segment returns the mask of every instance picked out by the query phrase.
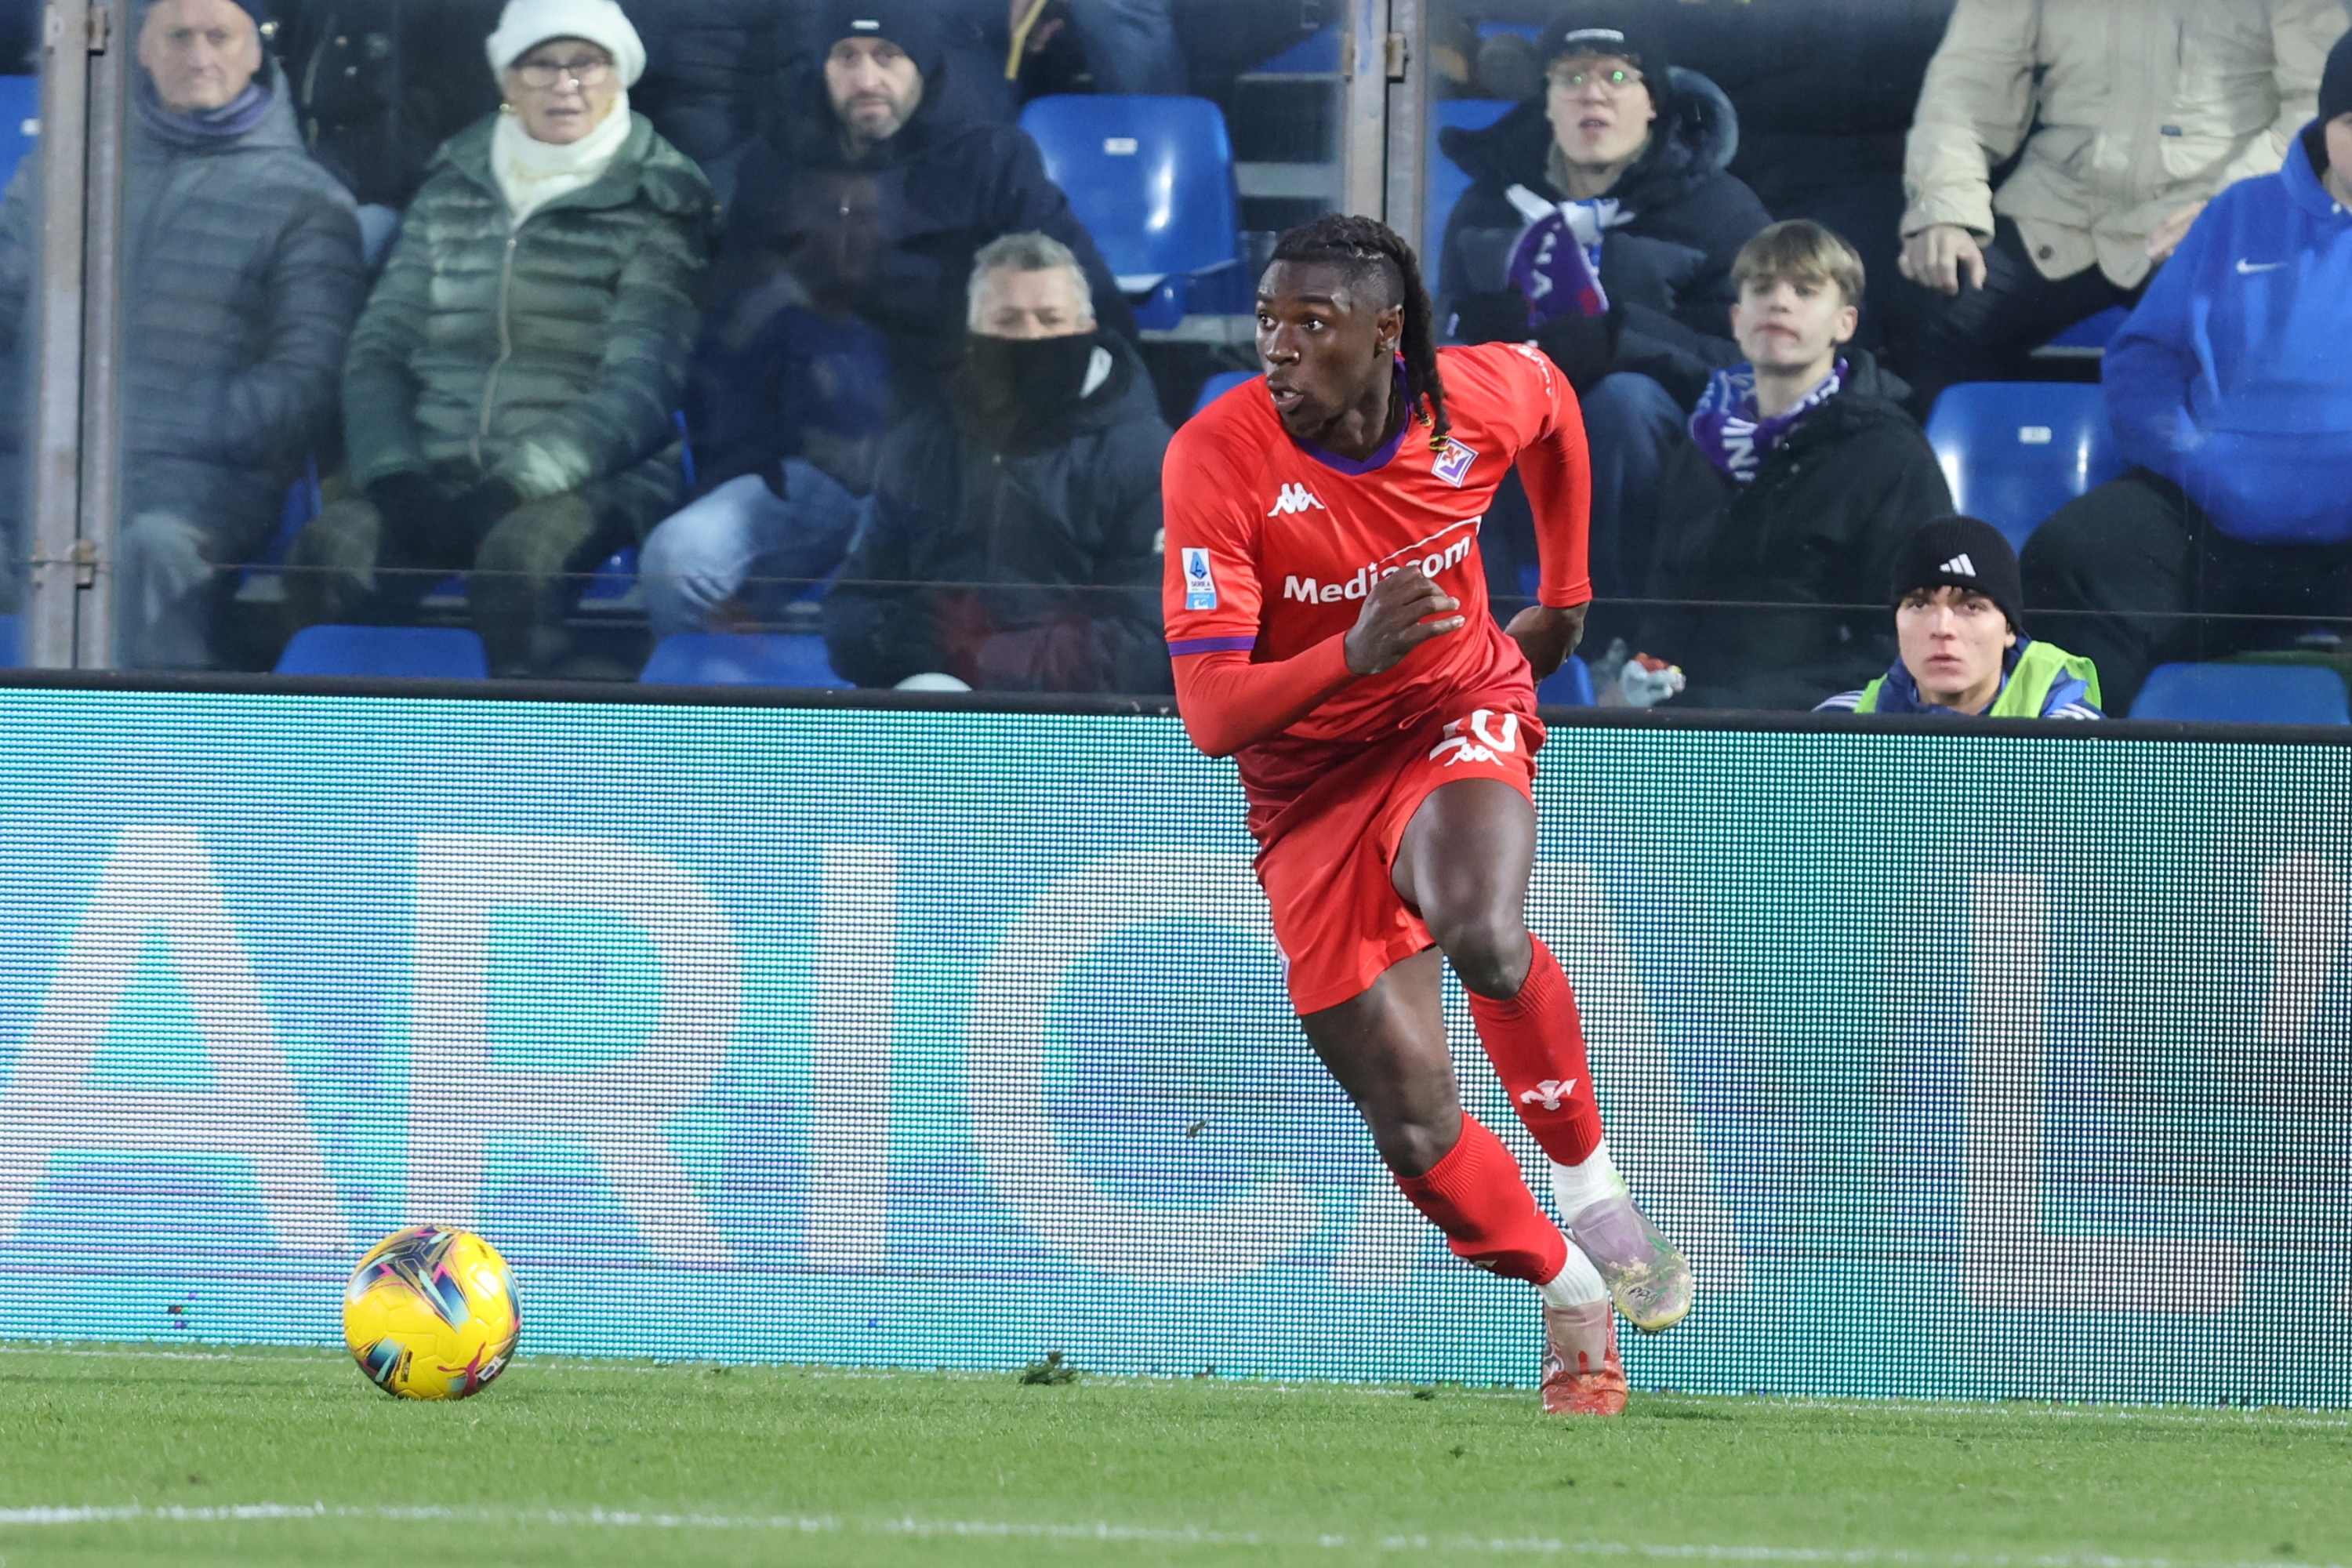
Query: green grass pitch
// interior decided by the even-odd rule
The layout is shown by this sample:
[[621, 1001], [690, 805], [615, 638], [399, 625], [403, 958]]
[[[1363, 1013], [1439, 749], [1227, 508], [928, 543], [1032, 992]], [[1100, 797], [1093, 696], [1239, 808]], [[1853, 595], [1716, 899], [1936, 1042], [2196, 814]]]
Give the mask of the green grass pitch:
[[522, 1359], [482, 1397], [446, 1405], [400, 1404], [376, 1392], [341, 1355], [283, 1351], [0, 1346], [0, 1558], [11, 1568], [39, 1564], [515, 1563], [1157, 1564], [1655, 1560], [2054, 1568], [2352, 1563], [2352, 1425], [2342, 1413], [1710, 1399], [1641, 1394], [1622, 1420], [1545, 1420], [1527, 1392], [1094, 1378], [1046, 1386], [1000, 1376]]

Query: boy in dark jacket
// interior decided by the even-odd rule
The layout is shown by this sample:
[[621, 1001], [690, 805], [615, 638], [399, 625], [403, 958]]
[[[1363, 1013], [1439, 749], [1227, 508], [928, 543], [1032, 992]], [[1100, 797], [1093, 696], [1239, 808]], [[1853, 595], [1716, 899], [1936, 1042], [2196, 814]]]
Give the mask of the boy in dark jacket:
[[953, 418], [903, 424], [886, 443], [871, 511], [823, 609], [828, 651], [836, 671], [864, 686], [893, 686], [915, 675], [946, 675], [978, 689], [1167, 692], [1172, 685], [1159, 607], [1161, 460], [1170, 437], [1139, 356], [1118, 336], [1097, 327], [1085, 275], [1068, 248], [1039, 234], [1003, 237], [981, 251], [971, 286], [971, 338], [953, 387]]
[[[1638, 596], [1651, 548], [1658, 466], [1715, 370], [1739, 358], [1726, 332], [1726, 311], [1736, 297], [1730, 268], [1742, 245], [1771, 220], [1751, 191], [1725, 169], [1738, 137], [1730, 103], [1705, 79], [1673, 70], [1662, 37], [1638, 6], [1576, 5], [1553, 21], [1538, 46], [1548, 72], [1545, 97], [1523, 102], [1485, 132], [1447, 132], [1442, 147], [1475, 180], [1448, 221], [1441, 268], [1454, 336], [1466, 342], [1533, 339], [1568, 375], [1583, 404], [1593, 463], [1591, 571], [1601, 599]], [[1534, 558], [1527, 523], [1503, 514], [1488, 531], [1489, 566]]]
[[[1899, 542], [1913, 527], [1952, 510], [1947, 483], [1927, 438], [1899, 405], [1906, 389], [1852, 343], [1865, 285], [1865, 268], [1853, 247], [1821, 225], [1802, 219], [1769, 227], [1744, 247], [1733, 268], [1739, 293], [1730, 320], [1748, 362], [1717, 373], [1663, 471], [1651, 592], [1657, 604], [1642, 625], [1642, 648], [1685, 669], [1687, 707], [1810, 709], [1822, 689], [1858, 685], [1888, 665], [1879, 601]], [[1625, 695], [1643, 689], [1638, 675]]]

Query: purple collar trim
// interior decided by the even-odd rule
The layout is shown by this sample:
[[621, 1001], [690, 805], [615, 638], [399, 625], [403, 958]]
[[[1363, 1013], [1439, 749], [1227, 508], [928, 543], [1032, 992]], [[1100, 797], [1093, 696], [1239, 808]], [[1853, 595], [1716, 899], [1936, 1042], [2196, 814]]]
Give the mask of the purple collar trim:
[[1359, 461], [1328, 450], [1311, 443], [1294, 439], [1294, 444], [1316, 461], [1344, 475], [1360, 476], [1384, 468], [1398, 454], [1407, 432], [1415, 423], [1410, 410], [1410, 390], [1402, 356], [1397, 359], [1392, 395], [1408, 405], [1407, 416], [1391, 439], [1367, 459]]

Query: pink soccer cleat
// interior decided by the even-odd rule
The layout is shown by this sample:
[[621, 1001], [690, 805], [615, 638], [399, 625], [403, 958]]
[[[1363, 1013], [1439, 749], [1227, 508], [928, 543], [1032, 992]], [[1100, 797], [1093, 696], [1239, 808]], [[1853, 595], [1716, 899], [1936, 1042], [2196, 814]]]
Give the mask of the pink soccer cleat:
[[1618, 1415], [1626, 1408], [1628, 1386], [1618, 1351], [1612, 1302], [1602, 1300], [1565, 1309], [1547, 1307], [1543, 1312], [1546, 1343], [1540, 1389], [1546, 1415]]
[[1569, 1235], [1597, 1268], [1617, 1307], [1637, 1329], [1646, 1333], [1659, 1333], [1684, 1320], [1694, 1304], [1695, 1289], [1691, 1268], [1682, 1255], [1635, 1206], [1629, 1195], [1622, 1191], [1589, 1205], [1570, 1219]]

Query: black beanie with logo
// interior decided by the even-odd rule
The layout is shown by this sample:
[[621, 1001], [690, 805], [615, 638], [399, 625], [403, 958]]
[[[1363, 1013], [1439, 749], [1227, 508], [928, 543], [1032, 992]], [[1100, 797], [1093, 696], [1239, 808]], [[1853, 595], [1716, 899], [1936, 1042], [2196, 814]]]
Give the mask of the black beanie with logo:
[[1630, 59], [1641, 71], [1654, 107], [1664, 116], [1672, 98], [1671, 61], [1664, 30], [1637, 6], [1604, 1], [1600, 4], [1574, 4], [1559, 13], [1542, 33], [1538, 47], [1538, 58], [1547, 73], [1562, 59], [1578, 55], [1619, 57]]
[[2004, 535], [1988, 521], [1954, 514], [1916, 526], [1899, 546], [1890, 589], [1891, 602], [1897, 607], [1913, 592], [1951, 585], [1985, 595], [2002, 611], [2012, 631], [2022, 635], [2022, 583], [2016, 554]]

